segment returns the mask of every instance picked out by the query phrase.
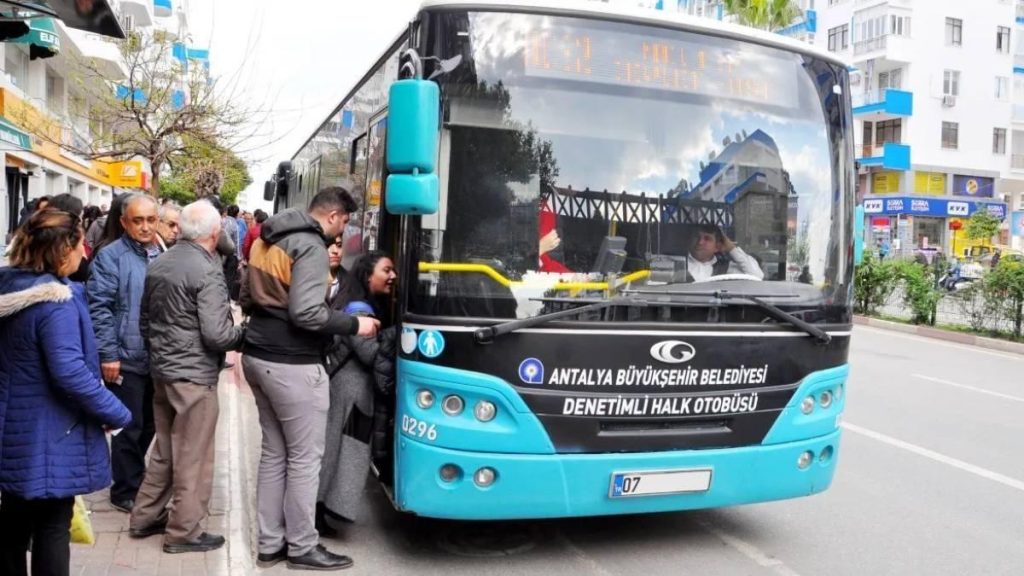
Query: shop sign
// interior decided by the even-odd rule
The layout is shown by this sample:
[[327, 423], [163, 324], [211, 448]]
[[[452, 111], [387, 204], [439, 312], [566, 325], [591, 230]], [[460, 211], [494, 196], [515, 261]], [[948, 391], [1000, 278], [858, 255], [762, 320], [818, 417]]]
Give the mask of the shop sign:
[[990, 178], [960, 175], [954, 175], [953, 180], [953, 195], [980, 198], [994, 198], [994, 179]]
[[1024, 211], [1013, 211], [1011, 219], [1011, 235], [1013, 236], [1024, 237]]
[[967, 217], [979, 210], [984, 210], [1001, 220], [1005, 219], [1007, 215], [1007, 205], [1003, 203], [958, 201], [933, 198], [894, 197], [896, 198], [870, 199], [864, 199], [864, 210], [866, 214], [890, 215], [901, 214], [936, 217]]
[[938, 172], [928, 172], [916, 171], [915, 176], [914, 192], [917, 194], [932, 195], [944, 195], [946, 187], [946, 174]]

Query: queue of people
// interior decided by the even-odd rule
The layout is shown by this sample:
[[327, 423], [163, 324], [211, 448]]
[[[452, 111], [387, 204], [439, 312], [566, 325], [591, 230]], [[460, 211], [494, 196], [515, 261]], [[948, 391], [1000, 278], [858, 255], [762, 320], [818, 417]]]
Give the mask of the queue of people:
[[[75, 497], [110, 486], [110, 505], [129, 514], [129, 537], [144, 538], [162, 534], [164, 553], [206, 552], [224, 545], [225, 537], [204, 531], [213, 484], [215, 432], [219, 408], [216, 388], [229, 351], [242, 350], [242, 369], [254, 395], [263, 435], [258, 479], [259, 566], [285, 561], [294, 569], [334, 570], [352, 566], [352, 559], [323, 548], [318, 538], [332, 530], [325, 517], [353, 520], [369, 468], [371, 444], [388, 420], [379, 395], [393, 391], [393, 346], [394, 330], [379, 333], [396, 279], [392, 260], [376, 251], [357, 260], [350, 273], [341, 268], [341, 235], [357, 205], [344, 187], [321, 189], [307, 210], [291, 209], [270, 217], [258, 210], [251, 217], [206, 198], [183, 207], [139, 193], [115, 197], [105, 217], [58, 196], [38, 204], [15, 234], [8, 267], [0, 268], [0, 400], [6, 404], [0, 419], [0, 573], [25, 574], [30, 547], [34, 573], [68, 574], [70, 553], [69, 526]], [[237, 323], [234, 300], [238, 299], [247, 322]], [[86, 258], [87, 234], [93, 237], [91, 258]], [[238, 274], [237, 288], [232, 286], [228, 271]], [[84, 272], [83, 285], [72, 278]]]

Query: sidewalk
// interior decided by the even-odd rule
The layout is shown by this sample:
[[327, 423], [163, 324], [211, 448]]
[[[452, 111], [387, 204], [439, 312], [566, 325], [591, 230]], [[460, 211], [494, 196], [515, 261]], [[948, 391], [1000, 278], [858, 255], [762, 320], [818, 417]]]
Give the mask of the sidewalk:
[[[166, 554], [162, 552], [162, 537], [154, 536], [143, 539], [131, 539], [128, 534], [128, 515], [110, 507], [107, 489], [85, 497], [96, 539], [94, 545], [71, 544], [71, 575], [78, 576], [151, 575], [156, 576], [218, 576], [250, 574], [254, 572], [250, 543], [251, 532], [246, 503], [247, 483], [240, 468], [247, 456], [242, 453], [240, 415], [245, 396], [239, 394], [239, 380], [234, 369], [223, 371], [218, 389], [220, 410], [216, 439], [216, 454], [213, 493], [206, 530], [225, 536], [227, 543], [221, 549], [206, 553]], [[237, 354], [228, 357], [239, 368]]]

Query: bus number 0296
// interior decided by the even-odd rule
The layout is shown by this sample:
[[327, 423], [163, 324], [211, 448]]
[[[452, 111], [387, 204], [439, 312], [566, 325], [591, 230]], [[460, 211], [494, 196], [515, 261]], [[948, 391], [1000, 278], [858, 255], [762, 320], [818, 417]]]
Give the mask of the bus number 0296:
[[421, 438], [425, 438], [430, 441], [436, 440], [437, 436], [436, 426], [409, 416], [403, 414], [402, 421], [402, 430], [410, 435]]

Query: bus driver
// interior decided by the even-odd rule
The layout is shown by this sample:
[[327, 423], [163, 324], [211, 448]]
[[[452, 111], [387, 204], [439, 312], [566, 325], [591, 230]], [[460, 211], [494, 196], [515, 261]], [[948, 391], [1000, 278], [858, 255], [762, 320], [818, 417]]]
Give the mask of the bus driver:
[[747, 254], [722, 232], [718, 225], [702, 224], [697, 226], [694, 240], [687, 257], [688, 280], [695, 282], [708, 281], [711, 277], [726, 274], [744, 274], [755, 277], [759, 280], [763, 280], [764, 274], [756, 260]]

